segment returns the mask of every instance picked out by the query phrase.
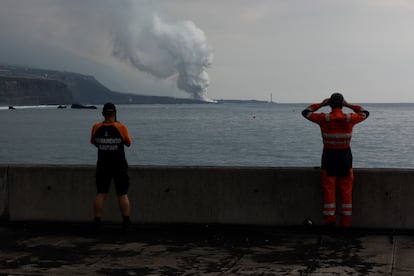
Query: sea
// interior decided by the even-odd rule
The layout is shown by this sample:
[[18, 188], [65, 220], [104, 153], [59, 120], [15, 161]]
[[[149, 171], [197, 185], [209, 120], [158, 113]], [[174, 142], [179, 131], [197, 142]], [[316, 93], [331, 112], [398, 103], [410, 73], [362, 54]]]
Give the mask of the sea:
[[[148, 105], [118, 105], [118, 120], [128, 127], [133, 144], [125, 150], [129, 165], [198, 166], [242, 166], [265, 167], [319, 167], [322, 150], [322, 141], [319, 126], [302, 118], [301, 111], [309, 104], [295, 104], [255, 103], [241, 103]], [[0, 136], [0, 164], [96, 164], [97, 150], [90, 142], [92, 124], [102, 121], [101, 106], [96, 109], [85, 109], [57, 108], [57, 106], [25, 106], [10, 110], [6, 107], [0, 107], [0, 122], [2, 129]], [[363, 105], [370, 113], [370, 117], [365, 121], [355, 126], [351, 145], [355, 168], [414, 168], [414, 104], [409, 103], [391, 104], [368, 103]], [[325, 107], [322, 112], [330, 112]]]

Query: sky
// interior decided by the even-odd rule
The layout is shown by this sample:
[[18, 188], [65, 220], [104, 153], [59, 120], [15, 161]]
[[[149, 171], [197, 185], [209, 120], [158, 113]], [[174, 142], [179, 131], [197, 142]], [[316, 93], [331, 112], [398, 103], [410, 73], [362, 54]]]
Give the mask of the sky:
[[414, 102], [414, 1], [408, 0], [194, 0], [17, 0], [1, 0], [0, 5], [0, 63], [76, 72], [95, 76], [102, 83], [114, 91], [142, 94], [206, 99], [239, 99], [269, 100], [272, 94], [273, 101], [283, 103], [305, 103], [322, 101], [334, 92], [343, 93], [348, 102]]

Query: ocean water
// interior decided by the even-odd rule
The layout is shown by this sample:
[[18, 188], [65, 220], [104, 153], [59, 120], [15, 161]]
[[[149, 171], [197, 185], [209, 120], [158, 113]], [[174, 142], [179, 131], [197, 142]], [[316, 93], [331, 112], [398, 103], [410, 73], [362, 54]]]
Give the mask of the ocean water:
[[[298, 167], [319, 166], [322, 149], [322, 143], [319, 127], [303, 118], [300, 113], [308, 104], [245, 104], [166, 105], [118, 105], [118, 120], [127, 125], [133, 140], [131, 147], [125, 149], [129, 165], [209, 166], [253, 166]], [[102, 120], [100, 105], [97, 110], [83, 109], [58, 109], [54, 107], [21, 108], [14, 110], [0, 107], [0, 121], [2, 128], [0, 136], [0, 164], [96, 164], [97, 150], [89, 141], [91, 128], [94, 123]], [[363, 104], [372, 113], [368, 119], [355, 127], [351, 145], [354, 158], [354, 167], [367, 168], [414, 168], [413, 150], [414, 146], [414, 104]], [[322, 111], [328, 112], [329, 108]]]

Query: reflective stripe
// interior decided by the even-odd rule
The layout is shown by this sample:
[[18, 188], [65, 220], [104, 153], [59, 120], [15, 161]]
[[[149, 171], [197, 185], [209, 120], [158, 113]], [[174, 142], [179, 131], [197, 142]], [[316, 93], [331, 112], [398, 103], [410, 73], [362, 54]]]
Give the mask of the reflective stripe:
[[349, 145], [351, 141], [352, 135], [352, 133], [332, 133], [322, 132], [323, 143], [326, 145], [338, 146], [345, 145]]
[[332, 204], [324, 204], [324, 206], [322, 207], [327, 208], [335, 208], [336, 206], [336, 204], [334, 203]]
[[326, 145], [345, 145], [350, 144], [350, 141], [335, 141], [323, 140], [323, 143]]
[[335, 211], [323, 211], [323, 215], [326, 216], [334, 216], [335, 215]]
[[323, 132], [322, 135], [323, 137], [328, 138], [350, 138], [352, 137], [352, 133], [346, 133], [342, 134], [330, 133]]
[[352, 208], [352, 203], [350, 204], [342, 204], [342, 208]]
[[343, 211], [341, 212], [343, 215], [350, 216], [352, 215], [352, 211]]
[[347, 113], [349, 114], [346, 114], [346, 121], [349, 122], [350, 122], [351, 118], [351, 114]]
[[325, 113], [325, 118], [326, 122], [329, 122], [330, 120], [330, 115], [328, 112], [326, 115]]

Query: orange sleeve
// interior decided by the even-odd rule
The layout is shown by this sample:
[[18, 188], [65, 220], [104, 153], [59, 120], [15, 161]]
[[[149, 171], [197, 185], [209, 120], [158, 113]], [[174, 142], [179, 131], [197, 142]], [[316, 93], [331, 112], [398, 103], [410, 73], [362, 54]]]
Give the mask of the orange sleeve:
[[309, 120], [318, 124], [320, 124], [326, 121], [326, 114], [324, 113], [311, 113], [308, 118]]
[[124, 142], [124, 143], [126, 146], [130, 146], [132, 142], [132, 140], [129, 134], [128, 130], [126, 126], [118, 122], [117, 127], [121, 134], [123, 138]]
[[355, 113], [354, 112], [351, 116], [352, 120], [353, 121], [355, 125], [356, 124], [363, 121], [368, 118], [369, 114], [370, 113], [361, 106], [357, 105], [349, 105], [349, 106]]
[[312, 104], [302, 111], [302, 116], [303, 116], [307, 119], [315, 123], [319, 124], [325, 121], [326, 116], [325, 113], [316, 113], [317, 110], [323, 107], [323, 105], [319, 103], [315, 103], [317, 104]]
[[351, 119], [354, 124], [357, 124], [363, 121], [367, 118], [366, 114], [362, 113], [354, 113], [352, 114], [351, 115]]
[[95, 144], [94, 138], [96, 130], [98, 127], [98, 125], [96, 124], [94, 125], [93, 125], [91, 133], [90, 142], [91, 144]]

